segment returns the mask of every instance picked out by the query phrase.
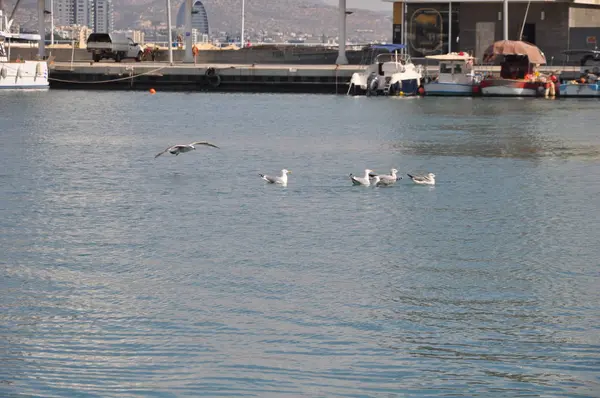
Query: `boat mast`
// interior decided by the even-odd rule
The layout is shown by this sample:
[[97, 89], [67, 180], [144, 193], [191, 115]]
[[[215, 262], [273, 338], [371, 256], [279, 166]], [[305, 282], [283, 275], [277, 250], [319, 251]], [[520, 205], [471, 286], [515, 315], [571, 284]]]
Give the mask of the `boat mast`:
[[522, 39], [524, 28], [524, 26], [526, 22], [531, 1], [528, 1], [527, 7], [526, 10], [524, 17], [522, 26], [520, 31], [519, 40], [520, 42]]

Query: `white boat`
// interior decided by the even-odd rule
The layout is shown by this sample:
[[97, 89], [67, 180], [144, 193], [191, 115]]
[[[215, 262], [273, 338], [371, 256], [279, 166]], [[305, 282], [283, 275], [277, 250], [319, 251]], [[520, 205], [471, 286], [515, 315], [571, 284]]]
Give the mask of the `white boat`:
[[428, 59], [439, 61], [437, 78], [425, 84], [421, 93], [422, 95], [441, 96], [469, 96], [479, 93], [479, 87], [482, 76], [474, 72], [474, 58], [468, 54], [462, 52], [458, 53], [451, 53], [440, 55], [425, 56]]
[[46, 61], [20, 60], [10, 61], [10, 41], [13, 40], [36, 42], [40, 40], [40, 35], [36, 34], [29, 34], [9, 33], [11, 23], [5, 18], [0, 10], [0, 89], [45, 89], [49, 88], [48, 73], [48, 66]]
[[349, 87], [348, 94], [355, 95], [416, 95], [421, 84], [422, 76], [422, 67], [419, 65], [414, 65], [407, 54], [399, 54], [399, 50], [404, 49], [403, 45], [388, 44], [372, 46], [371, 49], [384, 49], [391, 52], [377, 55], [374, 62], [365, 69], [365, 71], [353, 74], [349, 83]]

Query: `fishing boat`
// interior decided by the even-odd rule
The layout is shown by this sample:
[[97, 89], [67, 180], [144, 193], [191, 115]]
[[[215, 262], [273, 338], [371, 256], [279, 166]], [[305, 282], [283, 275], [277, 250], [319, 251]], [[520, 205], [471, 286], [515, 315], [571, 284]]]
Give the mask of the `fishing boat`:
[[575, 80], [566, 81], [561, 84], [559, 89], [561, 97], [591, 97], [600, 98], [600, 50], [596, 49], [567, 50], [562, 53], [569, 56], [574, 55], [580, 56], [580, 78]]
[[529, 97], [542, 96], [545, 94], [547, 79], [539, 74], [540, 73], [536, 70], [537, 66], [546, 64], [546, 60], [545, 56], [539, 48], [533, 44], [522, 41], [501, 40], [496, 42], [486, 49], [484, 56], [485, 60], [492, 61], [500, 57], [501, 63], [500, 75], [488, 75], [480, 83], [481, 92], [483, 96], [514, 96], [519, 97], [524, 96]]
[[358, 72], [353, 74], [349, 83], [348, 95], [416, 95], [420, 86], [422, 78], [422, 67], [413, 64], [408, 54], [399, 52], [405, 48], [405, 45], [393, 44], [386, 44], [384, 45], [373, 45], [371, 49], [388, 51], [388, 53], [381, 53], [377, 55], [374, 61], [362, 72]]
[[45, 89], [49, 88], [47, 62], [43, 61], [29, 60], [24, 60], [18, 59], [11, 62], [10, 51], [10, 46], [11, 42], [38, 42], [41, 38], [39, 34], [10, 33], [11, 22], [7, 20], [0, 10], [0, 89]]
[[422, 95], [435, 96], [469, 96], [479, 93], [479, 85], [483, 76], [474, 72], [474, 62], [475, 58], [465, 52], [453, 53], [427, 56], [424, 58], [439, 61], [437, 77], [424, 85], [419, 93]]

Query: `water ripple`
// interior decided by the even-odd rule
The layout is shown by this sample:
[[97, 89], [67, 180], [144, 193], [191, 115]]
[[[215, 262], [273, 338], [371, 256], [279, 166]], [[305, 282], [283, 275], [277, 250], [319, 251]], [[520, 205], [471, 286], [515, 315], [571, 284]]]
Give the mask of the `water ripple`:
[[[0, 395], [57, 397], [302, 396], [498, 396], [593, 397], [600, 389], [599, 295], [597, 198], [600, 191], [597, 101], [454, 100], [427, 98], [411, 100], [355, 99], [335, 96], [210, 94], [70, 92], [53, 91], [2, 97], [0, 228]], [[433, 171], [439, 177], [436, 187], [419, 187], [404, 179], [387, 189], [352, 187], [347, 175], [369, 167], [383, 173], [394, 166], [402, 172]], [[154, 159], [153, 155], [168, 144], [198, 139], [216, 141], [223, 149]], [[264, 184], [257, 173], [276, 172], [283, 167], [293, 170], [287, 189]], [[244, 109], [243, 118], [223, 113], [230, 109]], [[201, 130], [189, 116], [200, 114]], [[107, 113], [115, 123], [106, 128]]]

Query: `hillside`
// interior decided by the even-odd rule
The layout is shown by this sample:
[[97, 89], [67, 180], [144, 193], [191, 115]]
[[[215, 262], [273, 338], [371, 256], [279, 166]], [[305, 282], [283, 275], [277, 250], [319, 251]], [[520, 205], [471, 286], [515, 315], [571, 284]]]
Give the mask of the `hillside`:
[[[317, 1], [303, 0], [251, 0], [246, 2], [246, 29], [250, 31], [258, 31], [303, 32], [318, 35], [337, 35], [338, 16], [336, 8]], [[135, 21], [158, 21], [164, 19], [166, 2], [162, 0], [115, 0], [116, 9], [121, 11], [116, 17], [117, 27], [131, 26]], [[209, 17], [209, 22], [212, 31], [223, 31], [234, 32], [239, 31], [241, 23], [241, 0], [206, 0], [204, 4]], [[363, 30], [373, 30], [375, 36], [391, 37], [392, 28], [391, 14], [361, 10], [351, 10], [355, 12], [347, 18], [348, 32], [352, 32], [358, 29]], [[182, 1], [172, 0], [172, 13], [174, 21]]]
[[[318, 35], [336, 36], [338, 21], [337, 8], [323, 3], [318, 0], [247, 0], [246, 5], [246, 27], [247, 31], [290, 32], [302, 32]], [[165, 0], [112, 0], [115, 7], [115, 29], [133, 28], [139, 26], [145, 21], [157, 24], [166, 19]], [[241, 0], [206, 0], [204, 4], [207, 11], [212, 32], [224, 31], [239, 32], [241, 21]], [[392, 31], [391, 13], [374, 12], [366, 10], [353, 9], [354, 13], [347, 17], [349, 38], [355, 30], [373, 30], [373, 38], [382, 39], [391, 37]], [[34, 28], [36, 23], [35, 0], [22, 0], [18, 14], [16, 20], [29, 28]], [[172, 14], [174, 23], [182, 0], [172, 0]], [[11, 10], [16, 0], [4, 0], [6, 12]]]

